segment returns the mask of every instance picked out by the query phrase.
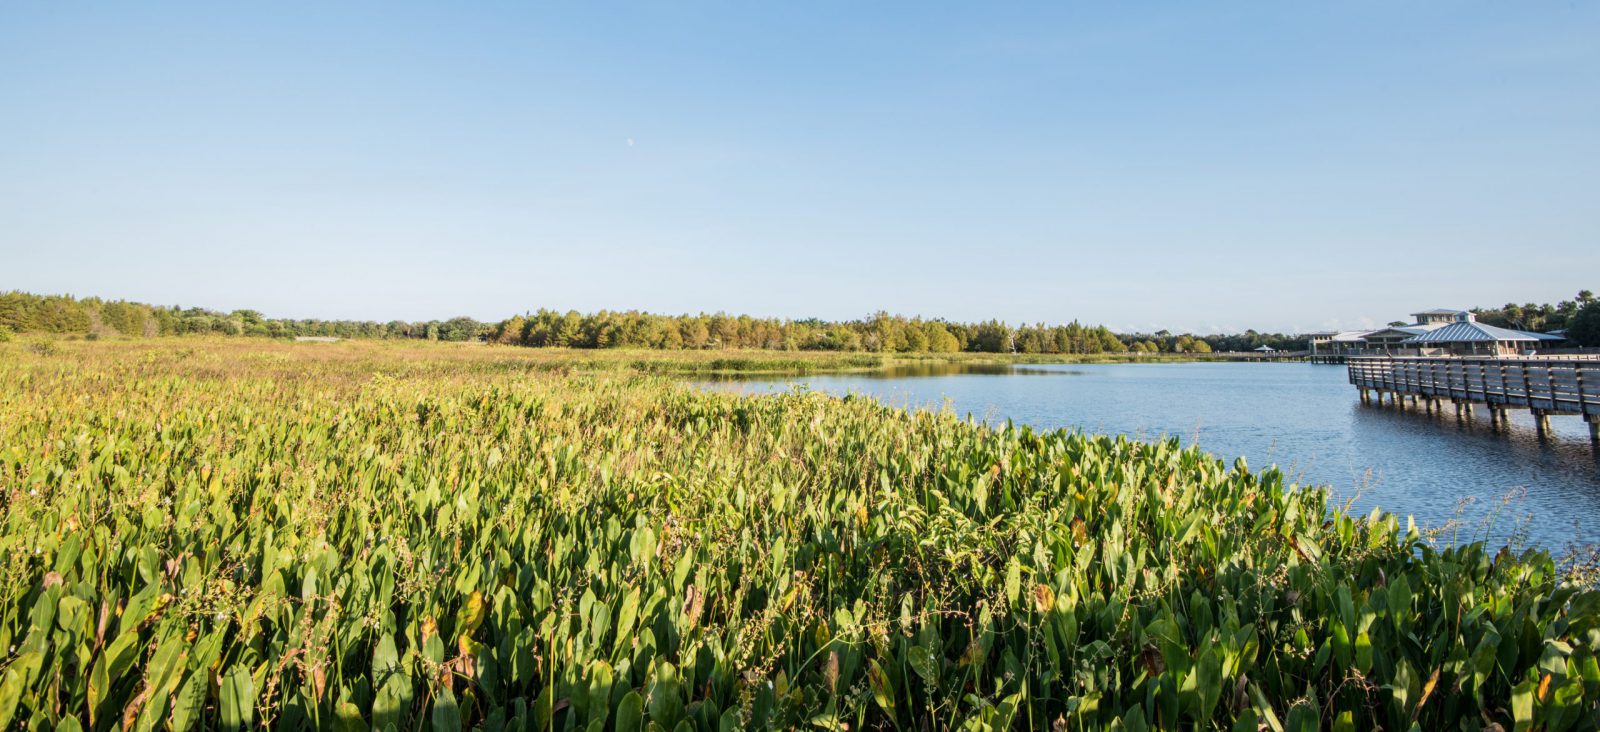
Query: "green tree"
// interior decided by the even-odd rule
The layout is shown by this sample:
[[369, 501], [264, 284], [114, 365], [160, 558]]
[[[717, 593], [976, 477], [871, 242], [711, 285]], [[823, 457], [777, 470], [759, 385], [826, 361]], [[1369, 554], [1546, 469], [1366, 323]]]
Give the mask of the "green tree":
[[497, 325], [491, 333], [492, 339], [495, 343], [508, 344], [514, 344], [520, 342], [527, 323], [523, 316], [517, 315]]
[[1592, 299], [1580, 309], [1572, 319], [1567, 328], [1567, 339], [1580, 346], [1600, 346], [1600, 302]]
[[704, 321], [697, 319], [686, 324], [682, 332], [682, 342], [691, 349], [701, 349], [707, 346], [711, 338], [710, 330]]
[[961, 351], [960, 341], [942, 324], [938, 322], [929, 322], [924, 325], [925, 334], [928, 345], [928, 350], [935, 353], [951, 353]]

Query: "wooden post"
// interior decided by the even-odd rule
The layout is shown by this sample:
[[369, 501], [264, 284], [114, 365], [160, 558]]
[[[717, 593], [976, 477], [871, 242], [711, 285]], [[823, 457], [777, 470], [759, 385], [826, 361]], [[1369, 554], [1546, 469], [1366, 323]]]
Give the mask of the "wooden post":
[[1548, 436], [1549, 428], [1549, 416], [1547, 410], [1539, 409], [1532, 409], [1531, 412], [1534, 418], [1537, 434], [1540, 438], [1544, 438]]
[[1588, 424], [1589, 428], [1591, 443], [1596, 449], [1600, 449], [1600, 415], [1592, 414], [1587, 414], [1583, 417]]

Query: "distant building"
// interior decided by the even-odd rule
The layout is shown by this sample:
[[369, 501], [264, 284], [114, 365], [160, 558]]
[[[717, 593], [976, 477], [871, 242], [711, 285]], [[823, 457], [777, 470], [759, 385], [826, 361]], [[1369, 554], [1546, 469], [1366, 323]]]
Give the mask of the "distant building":
[[1272, 353], [1278, 350], [1268, 345], [1263, 344], [1252, 350], [1257, 352], [1266, 353]]
[[[1462, 312], [1453, 322], [1417, 335], [1405, 341], [1404, 345], [1423, 350], [1434, 351], [1441, 350], [1450, 355], [1511, 356], [1523, 354], [1536, 349], [1542, 344], [1551, 344], [1563, 340], [1560, 336], [1502, 328], [1476, 322], [1475, 318], [1470, 312]], [[1423, 355], [1445, 355], [1435, 353]]]
[[1420, 326], [1432, 326], [1447, 325], [1457, 321], [1460, 316], [1468, 313], [1464, 311], [1445, 309], [1433, 309], [1411, 314], [1416, 320], [1416, 324]]
[[1478, 323], [1471, 312], [1459, 310], [1433, 309], [1412, 314], [1414, 324], [1368, 330], [1313, 333], [1309, 335], [1312, 359], [1342, 360], [1350, 356], [1382, 355], [1436, 356], [1441, 355], [1477, 355], [1481, 356], [1518, 355], [1544, 344], [1552, 344], [1563, 339], [1558, 336], [1507, 329]]

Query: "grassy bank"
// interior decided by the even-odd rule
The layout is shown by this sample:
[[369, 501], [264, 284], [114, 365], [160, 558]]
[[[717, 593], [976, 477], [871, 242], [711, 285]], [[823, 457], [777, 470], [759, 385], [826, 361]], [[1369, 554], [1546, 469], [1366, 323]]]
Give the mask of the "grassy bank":
[[1093, 354], [898, 353], [892, 354], [821, 351], [605, 349], [530, 348], [469, 343], [448, 343], [408, 340], [349, 340], [332, 343], [305, 343], [261, 338], [187, 337], [91, 340], [50, 336], [20, 336], [12, 347], [35, 353], [97, 353], [129, 358], [276, 361], [286, 364], [332, 361], [379, 370], [430, 371], [455, 369], [476, 372], [550, 371], [555, 372], [634, 372], [650, 374], [704, 375], [845, 373], [875, 371], [907, 366], [946, 365], [992, 366], [1061, 363], [1176, 363], [1215, 360], [1202, 354], [1103, 353]]
[[1600, 594], [1564, 583], [1548, 555], [1471, 546], [1435, 551], [1390, 516], [1348, 517], [1328, 507], [1324, 494], [1167, 444], [972, 424], [947, 414], [897, 411], [867, 400], [796, 394], [750, 397], [692, 391], [656, 375], [645, 357], [510, 349], [176, 341], [0, 345], [0, 479], [6, 507], [0, 533], [0, 727], [20, 719], [32, 729], [274, 727], [617, 730], [1054, 728], [1399, 729], [1594, 729], [1600, 713]]

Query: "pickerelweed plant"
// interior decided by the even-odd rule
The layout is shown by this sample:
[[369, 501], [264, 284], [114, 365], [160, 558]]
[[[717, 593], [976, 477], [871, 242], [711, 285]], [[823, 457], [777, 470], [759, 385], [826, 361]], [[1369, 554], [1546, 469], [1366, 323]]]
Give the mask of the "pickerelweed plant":
[[0, 651], [0, 725], [34, 729], [283, 728], [488, 730], [963, 729], [1595, 729], [1600, 718], [1600, 594], [1565, 577], [1544, 550], [1514, 553], [1476, 543], [1435, 549], [1390, 514], [1353, 517], [1328, 506], [1326, 494], [1168, 443], [976, 423], [945, 413], [894, 410], [870, 400], [799, 393], [756, 397], [695, 391], [661, 376], [495, 367], [486, 357], [446, 361], [381, 347], [169, 346], [141, 349], [85, 342], [47, 353], [0, 345]]

